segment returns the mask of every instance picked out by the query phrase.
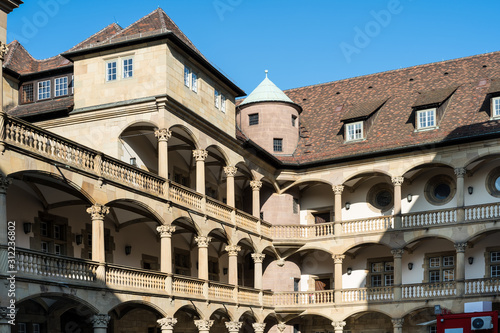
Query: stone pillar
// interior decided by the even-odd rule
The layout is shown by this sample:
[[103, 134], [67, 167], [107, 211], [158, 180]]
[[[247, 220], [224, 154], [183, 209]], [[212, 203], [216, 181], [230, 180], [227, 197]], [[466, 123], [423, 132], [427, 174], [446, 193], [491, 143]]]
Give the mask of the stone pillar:
[[234, 176], [235, 176], [237, 172], [237, 168], [234, 166], [227, 166], [223, 168], [223, 169], [226, 176], [226, 185], [227, 189], [226, 200], [228, 206], [234, 207], [235, 205], [235, 201], [234, 180]]
[[335, 300], [334, 298], [335, 303], [340, 303], [341, 301], [342, 279], [342, 264], [345, 257], [345, 255], [340, 255], [336, 254], [338, 255], [332, 255], [332, 257], [334, 261], [334, 294]]
[[344, 321], [334, 321], [333, 320], [332, 325], [334, 328], [334, 332], [337, 333], [342, 333], [343, 331], [343, 329], [346, 324], [346, 322]]
[[238, 253], [241, 249], [241, 247], [236, 245], [230, 245], [225, 247], [225, 249], [228, 253], [228, 283], [236, 286], [238, 283], [238, 270], [237, 265]]
[[260, 189], [262, 186], [262, 182], [258, 180], [253, 180], [249, 182], [252, 189], [252, 207], [253, 207], [252, 211], [252, 215], [255, 217], [260, 219]]
[[226, 322], [225, 325], [228, 330], [229, 333], [238, 333], [242, 326], [243, 322], [238, 322], [232, 321], [230, 322]]
[[455, 278], [457, 289], [457, 296], [462, 296], [465, 291], [465, 250], [467, 246], [467, 242], [460, 242], [454, 244], [456, 251], [456, 274]]
[[[7, 235], [8, 224], [7, 221], [7, 202], [6, 197], [8, 186], [13, 183], [11, 178], [0, 175], [0, 245], [7, 245], [8, 240]], [[1, 262], [6, 264], [6, 260]]]
[[265, 329], [266, 324], [264, 323], [253, 323], [252, 326], [253, 328], [255, 333], [263, 333]]
[[198, 246], [199, 253], [198, 258], [198, 278], [200, 279], [207, 280], [209, 279], [208, 268], [208, 245], [213, 237], [201, 236], [196, 236], [195, 240]]
[[104, 263], [105, 261], [105, 251], [104, 228], [104, 219], [105, 215], [109, 213], [109, 208], [100, 204], [95, 204], [86, 210], [91, 215], [92, 223], [92, 260], [97, 262]]
[[106, 314], [96, 314], [98, 315], [93, 315], [90, 320], [93, 325], [94, 331], [92, 332], [97, 333], [106, 333], [107, 331], [107, 327], [110, 320], [110, 316]]
[[[11, 327], [13, 327], [13, 325], [9, 324], [9, 321], [15, 319], [15, 314], [18, 312], [14, 310], [15, 311], [13, 315], [11, 317], [9, 308], [5, 307], [0, 307], [0, 333], [11, 333]], [[6, 299], [6, 304], [8, 301], [8, 299]]]
[[265, 257], [265, 254], [259, 253], [254, 253], [250, 255], [253, 259], [255, 264], [254, 271], [254, 288], [257, 289], [262, 289], [262, 263]]
[[163, 225], [156, 228], [157, 232], [160, 234], [161, 240], [161, 253], [160, 257], [161, 259], [160, 268], [161, 272], [168, 273], [173, 273], [172, 268], [172, 258], [171, 237], [173, 232], [175, 232], [175, 226], [169, 225]]
[[394, 215], [394, 228], [397, 229], [401, 229], [402, 227], [401, 206], [401, 187], [404, 180], [404, 177], [400, 176], [391, 178], [394, 188]]
[[159, 176], [168, 179], [168, 141], [172, 134], [168, 129], [157, 129], [154, 133], [156, 138], [158, 139], [158, 172]]
[[391, 252], [394, 258], [394, 284], [393, 288], [394, 292], [394, 300], [397, 301], [401, 300], [402, 296], [402, 256], [405, 250], [401, 249], [392, 249]]
[[403, 329], [404, 318], [394, 318], [396, 319], [391, 319], [393, 326], [393, 332], [396, 333], [401, 333], [403, 332], [402, 327]]
[[335, 195], [334, 200], [334, 235], [339, 237], [342, 233], [342, 224], [341, 226], [342, 218], [342, 194], [344, 187], [343, 185], [336, 185], [332, 187], [333, 190]]
[[464, 182], [464, 178], [466, 173], [466, 169], [464, 168], [455, 168], [454, 170], [456, 177], [456, 185], [457, 191], [456, 189], [457, 205], [457, 222], [464, 222], [465, 220], [465, 211], [464, 204], [465, 196], [464, 198], [465, 193]]
[[165, 318], [158, 319], [157, 322], [160, 326], [161, 330], [162, 333], [173, 333], [174, 326], [177, 322], [177, 319], [173, 317], [163, 317]]
[[198, 329], [199, 331], [199, 333], [209, 333], [209, 331], [214, 322], [214, 320], [195, 320], [194, 323]]
[[195, 158], [196, 162], [196, 191], [204, 195], [205, 193], [205, 159], [207, 158], [208, 154], [207, 150], [201, 149], [196, 149], [198, 150], [193, 150], [193, 157]]

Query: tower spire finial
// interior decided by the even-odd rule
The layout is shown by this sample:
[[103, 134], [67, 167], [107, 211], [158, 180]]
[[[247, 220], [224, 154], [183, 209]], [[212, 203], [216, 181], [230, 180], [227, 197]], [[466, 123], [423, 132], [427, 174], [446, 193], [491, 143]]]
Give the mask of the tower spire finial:
[[266, 68], [265, 73], [267, 79], [268, 76], [268, 71]]

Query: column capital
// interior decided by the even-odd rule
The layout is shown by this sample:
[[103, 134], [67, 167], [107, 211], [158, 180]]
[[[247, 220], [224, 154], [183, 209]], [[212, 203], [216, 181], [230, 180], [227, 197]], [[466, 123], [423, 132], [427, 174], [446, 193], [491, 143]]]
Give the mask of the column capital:
[[97, 315], [93, 315], [90, 320], [93, 325], [93, 328], [107, 328], [108, 324], [110, 320], [110, 316], [106, 314], [95, 314]]
[[163, 226], [158, 226], [156, 229], [158, 233], [159, 233], [161, 238], [167, 237], [170, 238], [173, 232], [174, 234], [176, 227], [171, 225], [161, 225]]
[[397, 176], [395, 177], [391, 177], [391, 180], [394, 186], [400, 186], [402, 185], [404, 181], [404, 177], [402, 176]]
[[256, 333], [260, 332], [264, 332], [266, 324], [264, 323], [253, 323], [252, 326], [254, 330]]
[[195, 239], [194, 239], [198, 246], [199, 247], [208, 247], [208, 245], [212, 239], [212, 237], [204, 236], [196, 236]]
[[391, 321], [393, 325], [394, 328], [402, 328], [404, 322], [404, 318], [395, 318], [391, 319]]
[[466, 168], [456, 168], [455, 167], [454, 172], [458, 179], [459, 178], [463, 178], [465, 176], [466, 172]]
[[282, 333], [287, 327], [289, 325], [287, 325], [283, 323], [279, 323], [278, 325], [277, 323], [277, 327], [278, 331]]
[[92, 219], [92, 220], [99, 219], [101, 220], [104, 219], [105, 215], [109, 213], [109, 207], [99, 204], [94, 204], [94, 205], [86, 209], [87, 213], [91, 215]]
[[262, 263], [265, 257], [265, 254], [259, 253], [252, 253], [251, 255], [252, 259], [253, 257], [254, 263]]
[[170, 138], [172, 134], [173, 133], [169, 130], [164, 128], [162, 129], [156, 129], [154, 133], [159, 142], [162, 141], [167, 142]]
[[343, 328], [346, 324], [346, 322], [344, 321], [334, 321], [330, 324], [334, 327], [335, 330], [343, 330]]
[[233, 166], [226, 166], [222, 168], [227, 178], [228, 177], [234, 177], [236, 174], [238, 170], [237, 167]]
[[208, 154], [208, 152], [204, 149], [197, 149], [192, 151], [193, 153], [193, 157], [194, 157], [196, 161], [203, 161], [207, 158]]
[[195, 320], [194, 323], [195, 324], [199, 331], [209, 331], [214, 322], [214, 320]]
[[239, 251], [241, 250], [241, 247], [236, 245], [229, 245], [225, 247], [225, 249], [228, 253], [229, 256], [237, 256]]
[[225, 322], [225, 325], [229, 332], [238, 332], [242, 326], [243, 322], [229, 321], [231, 322]]
[[334, 185], [333, 187], [332, 185], [332, 190], [333, 190], [335, 195], [341, 195], [344, 189], [344, 186], [342, 185]]
[[5, 56], [8, 50], [7, 44], [2, 42], [0, 42], [0, 60], [3, 61], [4, 61]]
[[[6, 307], [0, 307], [0, 325], [5, 324], [7, 324], [8, 321], [13, 319], [14, 318], [18, 310], [17, 308], [13, 310], [13, 312], [11, 315], [10, 309]], [[13, 318], [10, 317], [13, 316]]]
[[396, 258], [401, 258], [404, 252], [404, 249], [392, 249], [391, 251], [392, 255]]
[[177, 319], [173, 317], [163, 317], [165, 318], [158, 319], [157, 322], [160, 326], [162, 330], [173, 330], [175, 324], [177, 323]]
[[12, 183], [12, 178], [1, 175], [0, 176], [0, 194], [6, 194], [8, 188]]
[[334, 261], [335, 264], [342, 264], [343, 260], [345, 259], [345, 255], [335, 254], [333, 255], [332, 256], [332, 257]]
[[467, 246], [467, 242], [458, 242], [454, 244], [454, 246], [456, 250], [456, 252], [460, 253], [464, 253]]
[[250, 180], [250, 185], [253, 191], [259, 191], [262, 186], [262, 182], [258, 180], [252, 180], [251, 182]]

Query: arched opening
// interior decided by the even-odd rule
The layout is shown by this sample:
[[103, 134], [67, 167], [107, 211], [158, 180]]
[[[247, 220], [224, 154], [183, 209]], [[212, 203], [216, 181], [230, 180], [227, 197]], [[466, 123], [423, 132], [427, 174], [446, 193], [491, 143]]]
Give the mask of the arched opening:
[[122, 160], [140, 168], [148, 170], [150, 172], [158, 174], [158, 141], [155, 135], [156, 125], [146, 122], [139, 122], [131, 125], [124, 130], [120, 135], [119, 140], [121, 144], [119, 155], [122, 159]]
[[158, 330], [158, 325], [157, 320], [164, 316], [155, 308], [149, 304], [144, 302], [132, 302], [123, 303], [113, 308], [109, 313], [111, 319], [108, 325], [108, 332], [141, 332], [156, 333]]

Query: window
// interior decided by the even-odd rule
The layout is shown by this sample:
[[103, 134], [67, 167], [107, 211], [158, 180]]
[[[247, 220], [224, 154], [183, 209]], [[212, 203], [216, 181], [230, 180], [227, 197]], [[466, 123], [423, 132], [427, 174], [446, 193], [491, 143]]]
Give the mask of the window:
[[386, 183], [380, 183], [371, 187], [367, 194], [367, 198], [366, 200], [369, 205], [370, 209], [377, 212], [383, 212], [387, 211], [392, 208], [394, 204], [393, 197], [393, 186]]
[[221, 111], [225, 113], [226, 111], [226, 97], [223, 95], [221, 95]]
[[494, 97], [496, 98], [492, 98], [492, 117], [500, 117], [500, 97]]
[[436, 127], [436, 109], [435, 108], [431, 109], [421, 110], [416, 112], [417, 120], [417, 129], [427, 129]]
[[106, 63], [106, 81], [113, 81], [117, 79], [117, 64], [115, 59], [114, 61], [110, 61]]
[[198, 92], [198, 78], [197, 74], [193, 72], [191, 76], [191, 90], [196, 93]]
[[454, 254], [450, 254], [438, 255], [431, 255], [427, 258], [428, 282], [432, 283], [441, 282], [454, 281], [455, 265], [455, 258]]
[[65, 77], [56, 78], [55, 81], [55, 97], [63, 96], [68, 94], [68, 77], [65, 76]]
[[54, 244], [54, 253], [57, 255], [61, 255], [62, 253], [62, 248], [60, 244]]
[[17, 326], [18, 326], [17, 329], [18, 327], [17, 332], [20, 333], [26, 333], [26, 323], [18, 323]]
[[38, 100], [46, 99], [50, 98], [51, 88], [51, 81], [49, 80], [44, 80], [46, 81], [42, 81], [38, 82]]
[[48, 227], [47, 223], [43, 222], [41, 222], [40, 225], [40, 232], [42, 236], [48, 236]]
[[370, 262], [370, 277], [369, 279], [371, 287], [375, 287], [392, 286], [394, 283], [394, 266], [393, 261], [388, 260], [374, 261]]
[[174, 248], [174, 256], [175, 274], [187, 275], [188, 277], [190, 274], [190, 266], [191, 268], [190, 259], [190, 252], [185, 250]]
[[500, 197], [500, 167], [496, 167], [488, 173], [488, 175], [486, 179], [486, 188], [487, 190], [490, 195], [496, 197]]
[[184, 69], [184, 85], [192, 90], [193, 92], [197, 93], [198, 91], [198, 75], [194, 72], [189, 67], [185, 66]]
[[253, 114], [249, 114], [249, 126], [256, 125], [260, 124], [259, 123], [259, 114], [257, 113]]
[[283, 139], [281, 138], [274, 138], [273, 141], [273, 151], [276, 152], [282, 152], [282, 147]]
[[293, 214], [298, 214], [299, 212], [299, 199], [297, 198], [293, 198]]
[[456, 186], [454, 180], [450, 176], [444, 175], [439, 175], [431, 178], [426, 184], [424, 188], [424, 194], [427, 201], [432, 204], [437, 205], [443, 205], [449, 202], [454, 197], [456, 190]]
[[292, 127], [295, 127], [296, 126], [296, 122], [297, 116], [293, 115], [291, 117], [291, 123]]
[[363, 123], [361, 122], [357, 122], [355, 123], [347, 124], [346, 127], [346, 141], [350, 141], [363, 139]]
[[27, 84], [23, 85], [22, 90], [21, 104], [22, 103], [29, 103], [34, 102], [34, 96], [33, 87], [33, 83], [29, 83], [31, 84]]
[[500, 249], [496, 249], [489, 251], [487, 254], [489, 269], [489, 273], [491, 278], [496, 278], [500, 277]]
[[42, 240], [41, 245], [41, 251], [45, 253], [46, 253], [50, 250], [48, 248], [48, 244], [47, 242], [43, 242]]
[[431, 325], [433, 326], [429, 326], [429, 333], [437, 333], [437, 326], [435, 325]]
[[32, 324], [33, 332], [34, 333], [40, 333], [40, 325], [38, 323], [34, 323]]
[[59, 225], [54, 225], [54, 229], [53, 238], [56, 239], [61, 239], [61, 226]]
[[220, 107], [220, 93], [216, 88], [214, 91], [214, 106], [219, 109]]
[[123, 78], [129, 78], [133, 76], [133, 59], [131, 58], [126, 58], [128, 59], [123, 59]]
[[184, 69], [184, 83], [186, 87], [190, 87], [191, 69], [189, 67], [185, 66]]

